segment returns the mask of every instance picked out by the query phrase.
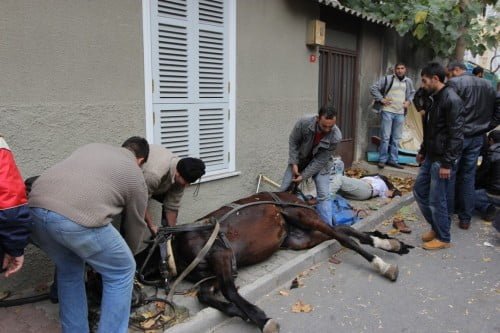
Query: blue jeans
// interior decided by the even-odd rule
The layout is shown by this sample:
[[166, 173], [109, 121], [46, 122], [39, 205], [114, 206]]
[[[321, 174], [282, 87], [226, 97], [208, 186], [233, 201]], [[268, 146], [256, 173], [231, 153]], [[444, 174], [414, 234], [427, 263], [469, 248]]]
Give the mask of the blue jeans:
[[379, 162], [384, 163], [391, 162], [398, 163], [398, 154], [399, 142], [402, 138], [402, 134], [405, 117], [403, 114], [398, 114], [385, 111], [381, 111], [381, 117], [380, 132], [381, 142], [379, 148]]
[[450, 202], [449, 203], [450, 214], [457, 213], [460, 221], [467, 223], [470, 223], [475, 205], [475, 178], [478, 159], [483, 142], [483, 136], [475, 136], [477, 137], [465, 138], [463, 142], [463, 147], [461, 157], [458, 159], [456, 173], [452, 176], [449, 197]]
[[129, 248], [117, 230], [110, 224], [103, 227], [91, 228], [84, 227], [52, 211], [40, 208], [31, 208], [33, 220], [32, 229], [32, 239], [55, 262], [57, 270], [57, 281], [60, 309], [60, 319], [63, 332], [72, 333], [76, 332], [83, 333], [89, 332], [87, 302], [84, 279], [85, 269], [85, 263], [89, 264], [97, 272], [101, 274], [103, 283], [103, 292], [101, 304], [101, 311], [98, 332], [127, 332], [128, 326], [135, 269], [135, 261]]
[[[318, 202], [316, 206], [316, 209], [322, 220], [331, 225], [333, 220], [332, 211], [331, 201], [329, 200], [330, 194], [330, 177], [329, 170], [325, 168], [312, 177], [315, 183], [317, 195]], [[286, 170], [283, 179], [282, 184], [280, 188], [281, 191], [286, 191], [292, 182], [292, 167], [293, 166], [289, 165]]]
[[495, 206], [500, 207], [500, 199], [497, 198], [492, 196], [488, 196], [487, 191], [484, 189], [478, 189], [476, 190], [475, 191], [475, 208], [479, 213], [483, 214], [483, 215], [487, 213], [487, 210], [491, 204]]
[[439, 178], [440, 162], [432, 162], [427, 158], [421, 167], [413, 188], [413, 193], [416, 201], [425, 219], [429, 223], [436, 234], [438, 239], [444, 242], [450, 242], [450, 230], [451, 220], [448, 211], [448, 207], [447, 196], [450, 183], [449, 179], [443, 179]]

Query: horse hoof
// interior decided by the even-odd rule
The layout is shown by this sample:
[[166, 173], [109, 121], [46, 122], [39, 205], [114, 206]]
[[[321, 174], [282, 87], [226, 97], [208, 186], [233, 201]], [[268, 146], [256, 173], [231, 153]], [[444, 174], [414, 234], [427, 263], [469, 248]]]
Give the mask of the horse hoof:
[[398, 276], [399, 271], [397, 265], [390, 265], [386, 272], [385, 271], [384, 276], [392, 281], [396, 281]]
[[401, 244], [398, 240], [394, 239], [390, 239], [388, 240], [391, 247], [391, 251], [394, 252], [398, 253], [401, 249]]
[[278, 333], [280, 329], [280, 326], [278, 322], [273, 319], [269, 319], [264, 326], [262, 330], [263, 333]]

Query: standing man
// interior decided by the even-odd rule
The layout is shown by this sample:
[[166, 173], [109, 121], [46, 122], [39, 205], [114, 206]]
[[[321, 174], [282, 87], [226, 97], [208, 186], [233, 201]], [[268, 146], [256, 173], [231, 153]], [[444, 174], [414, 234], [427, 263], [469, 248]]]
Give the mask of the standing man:
[[398, 155], [399, 141], [401, 140], [406, 111], [410, 104], [415, 94], [415, 90], [411, 79], [406, 76], [406, 66], [402, 63], [397, 63], [395, 67], [395, 74], [382, 77], [371, 87], [370, 93], [375, 100], [383, 104], [381, 115], [380, 133], [381, 141], [379, 148], [379, 157], [378, 168], [384, 168], [386, 164], [402, 170], [404, 168], [398, 162]]
[[15, 162], [14, 157], [7, 143], [0, 133], [0, 264], [1, 272], [5, 272], [5, 278], [17, 272], [22, 268], [24, 261], [24, 249], [28, 242], [28, 238], [30, 234], [29, 229], [31, 222], [31, 218], [27, 202], [24, 182]]
[[437, 63], [430, 63], [421, 71], [422, 87], [431, 94], [430, 98], [432, 102], [423, 119], [424, 131], [424, 139], [417, 156], [417, 162], [422, 164], [415, 182], [413, 192], [417, 203], [425, 219], [431, 225], [431, 230], [422, 235], [423, 248], [429, 250], [436, 250], [450, 247], [450, 227], [451, 221], [448, 211], [447, 195], [449, 191], [450, 181], [452, 170], [462, 150], [463, 132], [463, 103], [454, 90], [444, 84], [445, 76], [445, 68]]
[[[148, 196], [162, 203], [162, 226], [175, 226], [177, 222], [178, 211], [180, 207], [180, 203], [185, 189], [190, 183], [194, 183], [205, 174], [205, 165], [202, 160], [195, 158], [179, 158], [170, 151], [160, 145], [152, 144], [149, 147], [149, 156], [148, 160], [142, 167], [144, 176], [148, 190]], [[146, 211], [145, 220], [152, 234], [157, 234], [158, 227], [153, 221], [148, 207]], [[127, 146], [127, 141], [125, 141], [123, 146]]]
[[448, 83], [460, 97], [464, 104], [464, 122], [463, 131], [464, 137], [463, 148], [458, 163], [456, 176], [452, 182], [456, 185], [450, 189], [454, 195], [450, 194], [450, 214], [457, 212], [459, 219], [459, 227], [465, 230], [469, 228], [474, 208], [475, 177], [478, 157], [484, 141], [484, 134], [491, 129], [495, 106], [495, 91], [489, 82], [483, 79], [470, 75], [466, 74], [466, 66], [461, 62], [451, 62], [448, 66], [448, 71], [451, 76]]
[[322, 219], [326, 222], [332, 221], [331, 201], [328, 201], [330, 184], [330, 169], [333, 163], [332, 156], [336, 148], [342, 137], [340, 129], [336, 125], [336, 121], [337, 111], [331, 106], [320, 108], [317, 116], [313, 116], [305, 117], [297, 121], [289, 137], [289, 153], [288, 166], [284, 175], [280, 191], [287, 191], [292, 183], [297, 184], [312, 177], [316, 185], [318, 205], [317, 209]]
[[[102, 276], [103, 288], [100, 320], [97, 332], [127, 332], [130, 312], [132, 290], [136, 266], [132, 252], [136, 252], [146, 227], [144, 219], [147, 202], [147, 189], [140, 166], [148, 159], [149, 146], [145, 138], [133, 137], [125, 149], [100, 143], [88, 144], [78, 149], [67, 158], [48, 169], [33, 183], [29, 198], [30, 209], [34, 222], [32, 228], [34, 242], [47, 253], [56, 265], [61, 324], [63, 333], [89, 332], [87, 302], [84, 277], [86, 263]], [[121, 213], [123, 217], [126, 242], [111, 223], [113, 217]]]

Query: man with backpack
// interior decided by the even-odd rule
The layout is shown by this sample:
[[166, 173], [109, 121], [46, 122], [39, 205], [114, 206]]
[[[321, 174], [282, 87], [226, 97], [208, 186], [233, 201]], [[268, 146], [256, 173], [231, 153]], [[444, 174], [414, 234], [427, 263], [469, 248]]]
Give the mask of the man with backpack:
[[375, 101], [374, 105], [379, 105], [381, 118], [380, 131], [381, 142], [379, 148], [379, 157], [378, 168], [384, 168], [386, 164], [402, 170], [403, 168], [398, 162], [398, 151], [399, 141], [401, 140], [406, 111], [412, 101], [415, 91], [412, 80], [406, 76], [406, 67], [403, 63], [399, 62], [395, 66], [395, 74], [382, 77], [371, 87], [370, 92]]

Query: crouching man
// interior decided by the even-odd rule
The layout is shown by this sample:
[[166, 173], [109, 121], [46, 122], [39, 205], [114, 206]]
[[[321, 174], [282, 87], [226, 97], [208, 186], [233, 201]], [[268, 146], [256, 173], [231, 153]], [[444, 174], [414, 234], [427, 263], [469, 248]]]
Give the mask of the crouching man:
[[285, 192], [293, 184], [299, 184], [303, 181], [312, 177], [316, 185], [317, 197], [317, 209], [321, 218], [325, 221], [332, 221], [331, 201], [329, 201], [330, 183], [330, 169], [333, 163], [332, 156], [336, 148], [342, 137], [340, 129], [336, 125], [336, 120], [337, 112], [332, 106], [324, 107], [319, 109], [318, 116], [313, 116], [305, 117], [297, 121], [289, 137], [289, 153], [288, 166], [285, 172], [280, 190]]

